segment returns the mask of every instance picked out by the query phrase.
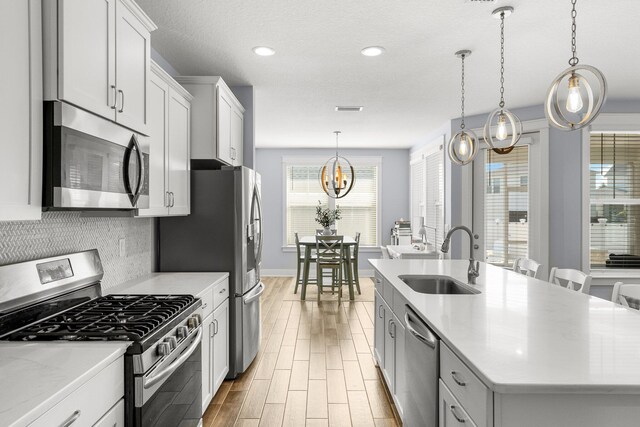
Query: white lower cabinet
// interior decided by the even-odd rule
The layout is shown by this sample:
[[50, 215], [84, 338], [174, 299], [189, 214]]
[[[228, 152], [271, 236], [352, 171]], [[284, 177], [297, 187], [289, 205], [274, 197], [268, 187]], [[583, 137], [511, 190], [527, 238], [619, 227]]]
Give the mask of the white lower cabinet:
[[439, 427], [454, 427], [465, 426], [477, 427], [476, 425], [447, 387], [441, 379], [439, 382]]
[[188, 215], [190, 211], [190, 145], [191, 95], [153, 61], [149, 83], [149, 137], [141, 139], [140, 143], [143, 149], [149, 149], [149, 208], [138, 210], [138, 216], [150, 217], [181, 215]]
[[375, 296], [375, 310], [374, 333], [374, 355], [380, 369], [383, 370], [385, 365], [384, 353], [385, 343], [385, 324], [386, 326], [385, 317], [386, 313], [385, 304], [380, 294], [376, 289]]
[[124, 426], [124, 410], [120, 414], [118, 408], [112, 415], [110, 412], [124, 396], [124, 358], [120, 357], [94, 376], [29, 425], [34, 427], [67, 426], [91, 426], [108, 415], [114, 418], [113, 422], [97, 425]]
[[124, 420], [125, 408], [124, 399], [121, 399], [118, 403], [107, 412], [93, 427], [124, 427]]
[[213, 380], [213, 389], [217, 391], [227, 374], [229, 370], [229, 300], [227, 299], [215, 309], [213, 316], [214, 331], [213, 344], [213, 370], [212, 374]]
[[203, 319], [202, 361], [202, 409], [204, 413], [227, 375], [229, 366], [229, 298], [229, 287], [228, 278], [197, 296], [202, 299]]

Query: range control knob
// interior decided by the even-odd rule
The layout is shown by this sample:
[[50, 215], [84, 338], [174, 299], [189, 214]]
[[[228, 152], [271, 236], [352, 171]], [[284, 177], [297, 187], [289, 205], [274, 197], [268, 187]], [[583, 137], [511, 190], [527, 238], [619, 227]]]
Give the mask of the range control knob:
[[187, 324], [189, 328], [190, 329], [194, 329], [198, 327], [200, 323], [199, 318], [195, 316], [188, 318]]
[[157, 345], [157, 354], [160, 356], [164, 356], [168, 355], [171, 351], [170, 345], [168, 343], [164, 342], [161, 343]]
[[176, 335], [178, 338], [179, 339], [183, 339], [187, 337], [188, 333], [188, 328], [185, 326], [179, 326], [176, 331]]
[[171, 350], [174, 350], [177, 346], [177, 339], [174, 337], [166, 337], [164, 340], [164, 342], [168, 344]]

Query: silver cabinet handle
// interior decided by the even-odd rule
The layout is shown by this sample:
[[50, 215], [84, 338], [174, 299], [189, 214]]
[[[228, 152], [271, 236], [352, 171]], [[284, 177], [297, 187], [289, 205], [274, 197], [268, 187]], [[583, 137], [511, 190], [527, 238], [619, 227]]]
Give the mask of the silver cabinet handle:
[[170, 195], [169, 197], [169, 193], [167, 190], [165, 193], [165, 201], [164, 206], [168, 208], [170, 204], [169, 201]]
[[171, 192], [172, 198], [171, 208], [172, 207], [176, 206], [175, 205], [175, 196], [174, 192]]
[[122, 90], [118, 90], [118, 92], [121, 96], [121, 105], [119, 110], [117, 111], [120, 113], [122, 113], [124, 110], [124, 106], [125, 98], [124, 93]]
[[457, 414], [455, 405], [450, 405], [449, 410], [450, 408], [450, 411], [454, 417], [459, 423], [464, 424], [466, 421], [467, 420], [463, 417], [461, 417]]
[[388, 323], [389, 325], [389, 335], [393, 338], [395, 338], [395, 336], [392, 332], [392, 326], [394, 330], [395, 328], [395, 322], [394, 324], [393, 319], [390, 319]]
[[209, 325], [209, 334], [212, 339], [215, 335], [214, 324], [212, 321]]
[[208, 305], [208, 303], [203, 303], [201, 307], [203, 309], [205, 309]]
[[451, 373], [450, 373], [453, 380], [460, 386], [466, 386], [466, 383], [463, 381], [458, 379], [456, 375], [457, 375], [457, 372], [455, 371], [451, 371]]
[[218, 319], [214, 319], [214, 324], [215, 326], [214, 331], [214, 335], [217, 335], [219, 331]]
[[379, 305], [378, 310], [378, 314], [379, 318], [383, 318], [383, 313], [381, 313], [381, 310], [384, 311], [384, 309], [382, 305]]
[[81, 414], [81, 410], [76, 410], [70, 417], [61, 424], [60, 423], [60, 427], [68, 427], [70, 426], [77, 421]]
[[220, 294], [224, 293], [226, 290], [226, 288], [222, 289], [219, 293]]
[[110, 86], [112, 93], [113, 105], [110, 106], [110, 108], [115, 110], [117, 105], [117, 93], [115, 84]]

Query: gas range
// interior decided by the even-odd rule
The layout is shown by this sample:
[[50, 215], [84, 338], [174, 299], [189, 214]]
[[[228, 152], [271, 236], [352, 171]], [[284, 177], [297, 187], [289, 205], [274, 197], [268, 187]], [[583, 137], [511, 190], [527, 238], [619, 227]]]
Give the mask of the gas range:
[[[101, 296], [100, 280], [103, 274], [102, 266], [96, 250], [0, 267], [0, 340], [19, 341], [101, 341], [114, 340], [131, 342], [125, 356], [125, 401], [127, 426], [154, 425], [163, 421], [163, 414], [174, 419], [176, 409], [184, 414], [182, 426], [197, 425], [201, 415], [201, 301], [191, 295], [113, 295]], [[173, 391], [166, 389], [182, 384], [185, 388], [188, 382], [195, 391], [186, 410], [184, 397], [176, 407], [165, 400]], [[197, 380], [197, 388], [190, 384]]]

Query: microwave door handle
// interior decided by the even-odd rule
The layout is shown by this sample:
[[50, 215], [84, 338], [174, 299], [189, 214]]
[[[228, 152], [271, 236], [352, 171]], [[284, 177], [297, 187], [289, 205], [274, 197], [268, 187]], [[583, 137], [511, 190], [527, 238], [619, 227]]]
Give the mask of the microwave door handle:
[[[144, 182], [144, 174], [145, 172], [143, 160], [143, 155], [136, 136], [134, 133], [131, 138], [129, 145], [125, 154], [124, 163], [124, 170], [125, 186], [131, 200], [132, 206], [135, 207], [142, 190]], [[129, 173], [131, 154], [134, 150], [138, 159], [137, 172], [137, 184], [135, 190], [132, 187], [131, 177]]]
[[134, 200], [133, 204], [136, 205], [139, 198], [142, 192], [144, 186], [145, 180], [145, 174], [144, 157], [139, 145], [138, 141], [136, 136], [134, 134], [133, 140], [134, 138], [134, 144], [136, 148], [136, 153], [138, 157], [138, 182], [136, 191], [134, 195]]

